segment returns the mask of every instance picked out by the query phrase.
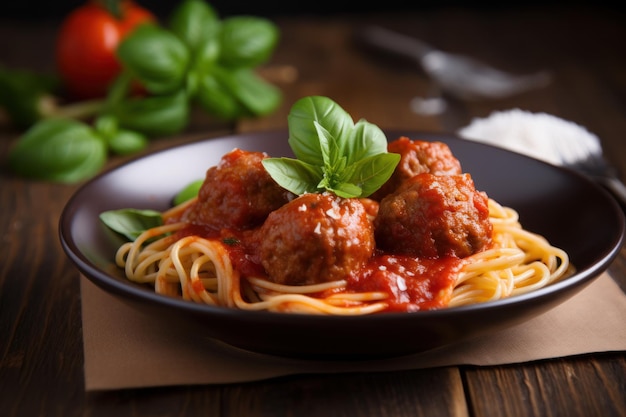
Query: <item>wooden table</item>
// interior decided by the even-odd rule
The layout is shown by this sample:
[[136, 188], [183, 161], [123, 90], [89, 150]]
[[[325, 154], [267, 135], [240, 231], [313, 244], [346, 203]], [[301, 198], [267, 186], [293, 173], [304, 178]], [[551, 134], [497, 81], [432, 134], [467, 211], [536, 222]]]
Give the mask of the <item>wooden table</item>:
[[[267, 381], [227, 385], [142, 389], [96, 393], [84, 392], [81, 316], [78, 273], [61, 250], [57, 229], [60, 212], [78, 185], [65, 185], [23, 180], [6, 172], [4, 156], [20, 132], [3, 123], [0, 127], [0, 153], [4, 161], [0, 181], [0, 408], [2, 416], [180, 416], [203, 415], [238, 416], [579, 416], [626, 416], [626, 355], [622, 353], [597, 354], [516, 365], [483, 367], [464, 366], [384, 373], [285, 377]], [[364, 118], [384, 128], [415, 130], [452, 131], [494, 111], [519, 107], [534, 112], [546, 112], [582, 125], [600, 136], [610, 161], [626, 173], [626, 27], [623, 13], [591, 9], [504, 11], [464, 11], [451, 9], [399, 15], [309, 16], [282, 16], [275, 19], [282, 31], [282, 40], [271, 62], [273, 80], [285, 91], [284, 105], [273, 115], [257, 120], [244, 120], [234, 126], [217, 124], [199, 113], [185, 134], [153, 141], [149, 151], [235, 131], [254, 131], [286, 126], [286, 116], [294, 99], [315, 94], [331, 96], [356, 118]], [[430, 92], [430, 83], [417, 66], [406, 61], [386, 59], [358, 48], [351, 39], [356, 29], [369, 22], [381, 24], [427, 40], [446, 50], [470, 54], [517, 73], [549, 68], [555, 77], [549, 86], [508, 99], [473, 103], [456, 103], [444, 117], [418, 115], [409, 108], [412, 97]], [[52, 49], [57, 22], [20, 23], [6, 20], [0, 23], [0, 62], [8, 66], [52, 70]], [[626, 289], [626, 252], [624, 248], [609, 270], [622, 287]], [[125, 158], [113, 158], [110, 165], [121, 163]]]

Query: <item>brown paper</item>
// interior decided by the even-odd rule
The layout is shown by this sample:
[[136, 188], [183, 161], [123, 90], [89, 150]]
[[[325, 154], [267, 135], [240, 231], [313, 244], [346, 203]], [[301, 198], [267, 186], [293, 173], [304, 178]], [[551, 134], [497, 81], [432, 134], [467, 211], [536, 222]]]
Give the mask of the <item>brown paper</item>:
[[204, 341], [200, 344], [178, 336], [151, 317], [141, 314], [118, 299], [105, 292], [82, 276], [81, 281], [86, 390], [103, 390], [158, 386], [236, 383], [264, 379], [291, 374], [392, 371], [464, 364], [479, 365], [492, 365], [517, 363], [589, 353], [626, 350], [626, 327], [623, 320], [626, 315], [626, 296], [612, 279], [605, 273], [577, 295], [547, 313], [509, 329], [470, 341], [407, 357], [355, 362], [331, 362], [285, 359], [242, 351], [215, 341]]

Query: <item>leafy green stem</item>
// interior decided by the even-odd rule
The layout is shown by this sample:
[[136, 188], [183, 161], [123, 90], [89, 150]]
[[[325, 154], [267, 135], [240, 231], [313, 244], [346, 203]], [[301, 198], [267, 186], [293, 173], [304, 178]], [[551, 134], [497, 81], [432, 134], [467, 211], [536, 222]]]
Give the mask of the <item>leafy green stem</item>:
[[98, 114], [104, 107], [106, 101], [97, 99], [67, 104], [60, 106], [57, 103], [56, 97], [48, 96], [41, 97], [39, 106], [42, 118], [61, 117], [76, 119], [88, 119]]

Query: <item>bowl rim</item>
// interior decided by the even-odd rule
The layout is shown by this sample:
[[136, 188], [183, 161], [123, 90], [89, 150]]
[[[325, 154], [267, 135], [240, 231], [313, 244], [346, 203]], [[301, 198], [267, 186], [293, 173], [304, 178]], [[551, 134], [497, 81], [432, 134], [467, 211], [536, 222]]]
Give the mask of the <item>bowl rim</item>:
[[606, 191], [586, 177], [568, 168], [552, 165], [534, 158], [488, 144], [467, 140], [453, 133], [413, 130], [383, 129], [387, 136], [420, 136], [430, 140], [441, 138], [470, 142], [477, 147], [496, 148], [500, 151], [547, 165], [553, 169], [560, 170], [592, 185], [616, 214], [617, 226], [616, 231], [595, 263], [562, 280], [531, 292], [501, 299], [482, 303], [409, 313], [403, 312], [391, 312], [362, 316], [344, 316], [282, 313], [263, 311], [249, 311], [195, 303], [181, 299], [164, 296], [114, 278], [97, 266], [84, 255], [72, 237], [72, 218], [79, 209], [76, 202], [80, 199], [81, 194], [104, 178], [127, 166], [134, 164], [141, 160], [173, 151], [204, 145], [212, 141], [261, 136], [286, 135], [287, 129], [274, 129], [261, 131], [229, 134], [206, 138], [150, 152], [133, 158], [103, 171], [80, 186], [68, 200], [59, 218], [58, 233], [63, 250], [81, 274], [98, 286], [105, 290], [130, 299], [177, 309], [196, 314], [210, 314], [218, 316], [235, 315], [242, 318], [271, 316], [272, 320], [291, 321], [313, 320], [317, 321], [350, 322], [367, 319], [372, 322], [382, 322], [402, 320], [428, 319], [485, 310], [497, 310], [515, 304], [523, 304], [529, 302], [538, 302], [559, 292], [588, 284], [604, 272], [616, 257], [624, 241], [626, 230], [626, 223], [623, 211], [613, 197]]

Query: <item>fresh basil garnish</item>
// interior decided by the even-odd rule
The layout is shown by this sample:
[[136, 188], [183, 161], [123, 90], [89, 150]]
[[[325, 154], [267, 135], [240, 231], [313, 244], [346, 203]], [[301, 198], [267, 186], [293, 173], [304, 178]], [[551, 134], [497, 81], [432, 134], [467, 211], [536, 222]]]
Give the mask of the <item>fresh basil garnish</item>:
[[267, 158], [263, 160], [264, 167], [279, 185], [296, 194], [330, 191], [341, 197], [367, 197], [383, 185], [391, 176], [400, 159], [400, 155], [387, 152], [387, 138], [380, 128], [362, 119], [355, 124], [349, 114], [330, 98], [319, 96], [310, 96], [298, 100], [292, 107], [288, 116], [289, 144], [296, 158]]
[[121, 234], [126, 237], [132, 242], [145, 230], [163, 225], [163, 221], [160, 212], [153, 210], [144, 210], [127, 208], [125, 209], [113, 210], [102, 212], [99, 216], [102, 222], [107, 226], [116, 232]]

